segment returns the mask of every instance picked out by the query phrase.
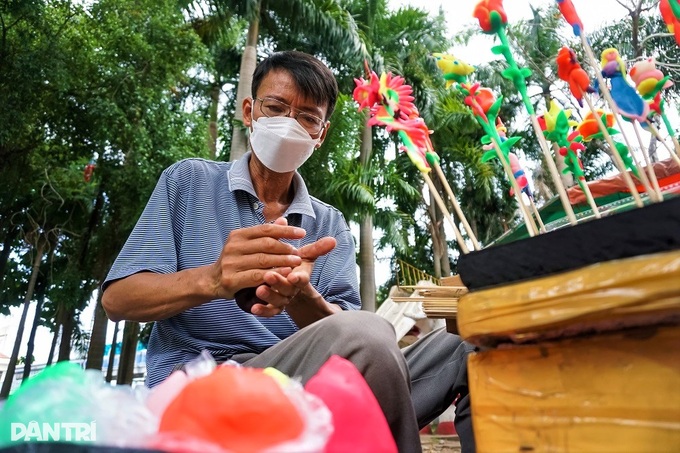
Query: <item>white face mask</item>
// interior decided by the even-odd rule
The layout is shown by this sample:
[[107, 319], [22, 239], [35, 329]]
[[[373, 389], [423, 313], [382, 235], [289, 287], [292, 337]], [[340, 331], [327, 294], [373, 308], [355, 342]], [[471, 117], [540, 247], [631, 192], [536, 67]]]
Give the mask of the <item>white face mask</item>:
[[278, 173], [285, 173], [297, 170], [311, 155], [321, 138], [311, 138], [308, 132], [300, 125], [296, 119], [288, 117], [262, 117], [252, 123], [253, 128], [250, 134], [250, 142], [252, 150], [259, 160], [269, 169]]

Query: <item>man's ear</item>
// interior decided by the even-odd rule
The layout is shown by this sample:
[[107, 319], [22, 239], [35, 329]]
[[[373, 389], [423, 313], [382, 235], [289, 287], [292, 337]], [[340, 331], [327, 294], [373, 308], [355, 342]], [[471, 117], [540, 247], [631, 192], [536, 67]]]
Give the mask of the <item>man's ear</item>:
[[251, 127], [252, 123], [252, 115], [254, 104], [254, 100], [249, 97], [244, 99], [242, 105], [243, 121], [245, 126]]

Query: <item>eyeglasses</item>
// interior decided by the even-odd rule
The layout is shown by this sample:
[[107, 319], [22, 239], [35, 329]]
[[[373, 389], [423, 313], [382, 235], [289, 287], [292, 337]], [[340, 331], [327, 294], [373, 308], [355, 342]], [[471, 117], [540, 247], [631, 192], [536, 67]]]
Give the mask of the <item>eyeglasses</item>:
[[311, 135], [316, 135], [320, 133], [325, 126], [325, 121], [317, 116], [301, 111], [291, 116], [291, 112], [294, 108], [287, 104], [269, 97], [261, 98], [256, 97], [255, 100], [260, 102], [260, 112], [267, 117], [291, 117], [297, 120], [300, 125]]

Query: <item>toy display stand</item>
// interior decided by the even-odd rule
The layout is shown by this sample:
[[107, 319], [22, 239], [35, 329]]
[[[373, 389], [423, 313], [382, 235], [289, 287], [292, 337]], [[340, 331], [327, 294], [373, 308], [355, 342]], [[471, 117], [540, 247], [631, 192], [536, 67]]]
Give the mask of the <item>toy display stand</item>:
[[[460, 277], [471, 289], [457, 301], [457, 327], [462, 337], [480, 347], [478, 352], [471, 354], [468, 365], [474, 431], [478, 452], [604, 452], [677, 451], [680, 444], [680, 265], [680, 198], [665, 202], [531, 238], [469, 254], [461, 258]], [[489, 269], [500, 269], [510, 277], [501, 282]]]

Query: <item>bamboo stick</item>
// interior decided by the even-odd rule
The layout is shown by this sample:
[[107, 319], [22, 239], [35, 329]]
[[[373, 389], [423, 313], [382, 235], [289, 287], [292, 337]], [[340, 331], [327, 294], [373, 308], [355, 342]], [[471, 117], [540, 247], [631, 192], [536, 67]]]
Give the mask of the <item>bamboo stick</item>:
[[453, 192], [439, 164], [435, 164], [434, 166], [438, 176], [441, 181], [454, 209], [454, 210], [459, 217], [464, 226], [467, 233], [473, 244], [473, 248], [476, 250], [480, 250], [481, 248], [477, 239]]
[[504, 155], [498, 143], [495, 138], [490, 138], [499, 159], [509, 179], [519, 206], [521, 212], [524, 218], [527, 231], [532, 238], [539, 233], [531, 215], [524, 204], [521, 195], [521, 190], [509, 164], [506, 160]]
[[628, 171], [625, 166], [625, 164], [619, 155], [613, 140], [601, 118], [594, 106], [590, 98], [582, 90], [581, 92], [583, 99], [585, 99], [597, 122], [599, 127], [611, 149], [611, 156], [622, 175], [625, 183], [632, 195], [637, 206], [642, 207], [644, 206], [639, 193]]
[[653, 188], [655, 196], [658, 201], [663, 201], [663, 196], [660, 189], [653, 166], [651, 162], [647, 148], [644, 146], [640, 132], [640, 128], [637, 122], [634, 122], [634, 129], [638, 140], [641, 146], [641, 151], [645, 162], [647, 175], [650, 182]]
[[463, 253], [467, 254], [469, 251], [459, 230], [455, 224], [451, 215], [447, 209], [433, 182], [427, 173], [428, 172], [421, 172], [421, 173], [427, 184], [437, 204], [444, 214], [445, 218], [447, 218], [450, 224], [453, 228], [456, 239]]
[[680, 150], [680, 144], [677, 144], [677, 140], [672, 134], [671, 136], [673, 140], [676, 145], [676, 152], [673, 151], [661, 137], [660, 133], [656, 127], [650, 122], [649, 125], [650, 130], [655, 136], [664, 146], [669, 152], [671, 156], [680, 167], [680, 156], [679, 158]]
[[[585, 179], [581, 187], [588, 203], [594, 216], [599, 219], [601, 216], [598, 207], [595, 202], [589, 187]], [[560, 154], [559, 153], [559, 146], [555, 143], [553, 143], [553, 148], [556, 155]]]
[[533, 212], [536, 218], [536, 220], [538, 224], [540, 233], [546, 233], [547, 231], [541, 217], [539, 212], [534, 202], [533, 197], [528, 197]]
[[532, 125], [536, 134], [547, 164], [560, 198], [567, 217], [571, 225], [577, 225], [577, 220], [563, 184], [562, 183], [555, 161], [552, 156], [549, 147], [538, 122], [536, 114], [535, 113], [530, 115]]
[[[585, 32], [580, 34], [581, 41], [591, 66], [594, 70], [601, 91], [605, 100], [614, 114], [614, 118], [619, 128], [625, 143], [634, 158], [632, 148], [623, 128], [623, 125], [621, 121], [618, 108], [612, 97], [606, 82], [602, 76], [600, 66], [585, 36]], [[651, 195], [651, 188], [646, 185], [645, 188]], [[614, 148], [612, 153], [618, 155], [615, 148]], [[639, 173], [643, 172], [638, 166]], [[593, 113], [597, 116], [596, 112], [593, 109]], [[625, 165], [623, 167], [625, 172]], [[644, 181], [642, 181], [644, 186]]]

